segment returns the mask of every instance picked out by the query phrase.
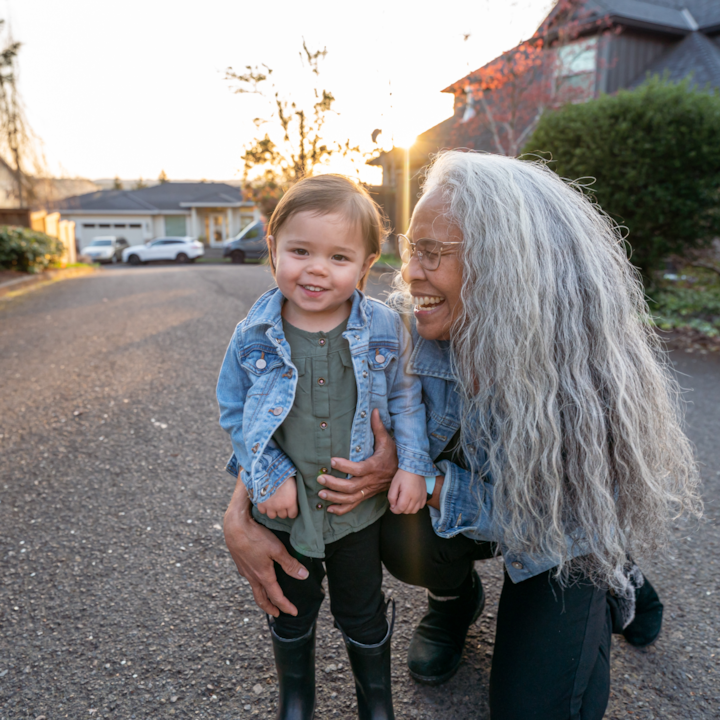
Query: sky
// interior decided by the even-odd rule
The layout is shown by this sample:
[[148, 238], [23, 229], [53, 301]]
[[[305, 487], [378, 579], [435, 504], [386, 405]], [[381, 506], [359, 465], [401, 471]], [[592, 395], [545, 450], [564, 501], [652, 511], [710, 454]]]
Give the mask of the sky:
[[[275, 0], [271, 3], [221, 0], [0, 0], [0, 15], [15, 40], [21, 41], [19, 85], [29, 122], [42, 143], [50, 171], [56, 175], [93, 178], [155, 179], [163, 169], [170, 179], [231, 179], [240, 177], [242, 148], [257, 134], [253, 119], [269, 115], [261, 97], [235, 94], [225, 76], [228, 66], [242, 72], [247, 65], [267, 64], [280, 91], [300, 100], [311, 88], [299, 56], [304, 38], [310, 49], [328, 49], [317, 83], [334, 94], [337, 113], [327, 127], [328, 137], [372, 149], [371, 134], [376, 127], [384, 130], [379, 141], [402, 143], [446, 118], [452, 113], [452, 96], [440, 91], [532, 34], [548, 11], [552, 0], [404, 0], [365, 0], [361, 3], [336, 0]], [[370, 182], [379, 181], [369, 167], [361, 177]], [[334, 171], [350, 171], [339, 162]]]

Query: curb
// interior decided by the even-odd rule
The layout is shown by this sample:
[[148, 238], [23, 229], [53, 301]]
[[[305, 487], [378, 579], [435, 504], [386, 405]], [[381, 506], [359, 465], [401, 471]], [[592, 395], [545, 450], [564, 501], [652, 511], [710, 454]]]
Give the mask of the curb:
[[10, 299], [31, 290], [59, 281], [90, 274], [96, 272], [96, 268], [89, 267], [85, 268], [76, 268], [49, 270], [43, 272], [36, 275], [29, 275], [25, 277], [13, 279], [0, 284], [0, 301]]

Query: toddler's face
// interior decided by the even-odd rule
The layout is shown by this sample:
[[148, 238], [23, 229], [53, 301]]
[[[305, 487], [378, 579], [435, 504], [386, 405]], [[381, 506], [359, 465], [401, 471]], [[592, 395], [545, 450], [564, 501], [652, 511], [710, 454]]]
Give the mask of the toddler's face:
[[[374, 257], [368, 255], [360, 228], [353, 225], [340, 213], [317, 215], [308, 210], [294, 215], [283, 225], [275, 238], [270, 238], [276, 271], [276, 282], [286, 301], [291, 315], [285, 315], [289, 321], [318, 314], [332, 320], [338, 313], [342, 313], [345, 304], [352, 295], [358, 282], [367, 270]], [[342, 316], [337, 323], [342, 322]]]

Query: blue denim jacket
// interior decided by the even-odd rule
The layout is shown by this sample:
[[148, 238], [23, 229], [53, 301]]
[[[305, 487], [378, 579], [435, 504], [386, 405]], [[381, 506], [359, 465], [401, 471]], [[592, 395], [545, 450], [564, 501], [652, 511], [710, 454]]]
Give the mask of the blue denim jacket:
[[[218, 380], [217, 391], [221, 426], [230, 434], [234, 453], [227, 465], [226, 470], [236, 478], [241, 467], [241, 477], [254, 504], [267, 501], [287, 478], [296, 473], [291, 461], [275, 443], [272, 438], [293, 405], [297, 382], [297, 370], [291, 361], [291, 350], [283, 334], [281, 311], [284, 298], [277, 288], [264, 293], [253, 306], [245, 319], [238, 324], [228, 347]], [[400, 468], [424, 476], [437, 474], [429, 452], [419, 378], [407, 374], [406, 369], [411, 350], [410, 336], [398, 314], [381, 302], [371, 299], [356, 290], [352, 298], [352, 308], [343, 337], [349, 342], [357, 388], [357, 405], [352, 426], [349, 460], [362, 461], [374, 453], [374, 440], [370, 420], [372, 410], [378, 407], [383, 425], [394, 434]]]
[[[552, 558], [522, 554], [513, 554], [508, 551], [494, 522], [493, 491], [493, 479], [487, 472], [480, 482], [474, 482], [471, 473], [444, 459], [437, 464], [445, 478], [440, 497], [440, 511], [430, 508], [434, 529], [437, 535], [449, 538], [461, 533], [474, 540], [498, 542], [507, 571], [512, 581], [516, 583], [549, 570], [557, 564]], [[442, 452], [460, 427], [462, 414], [462, 403], [451, 367], [449, 342], [426, 341], [419, 336], [413, 322], [412, 331], [414, 346], [410, 361], [409, 371], [420, 376], [427, 415], [427, 432], [430, 444], [430, 456], [435, 459]], [[582, 542], [567, 534], [568, 554], [573, 557], [583, 554], [586, 550]], [[478, 447], [475, 459], [479, 469], [486, 465], [487, 457], [483, 449]]]

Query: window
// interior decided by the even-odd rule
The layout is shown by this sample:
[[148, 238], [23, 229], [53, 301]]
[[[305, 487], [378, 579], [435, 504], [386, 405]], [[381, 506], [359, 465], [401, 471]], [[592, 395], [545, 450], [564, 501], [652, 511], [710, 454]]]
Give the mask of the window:
[[92, 224], [83, 224], [83, 228], [94, 228], [96, 227], [94, 223]]
[[556, 92], [565, 96], [564, 101], [580, 101], [585, 100], [594, 95], [597, 60], [597, 37], [592, 37], [579, 40], [559, 48], [557, 52], [556, 85]]
[[128, 225], [131, 228], [135, 228], [139, 229], [142, 228], [142, 224], [138, 223], [132, 223]]
[[90, 246], [95, 247], [100, 247], [111, 246], [113, 241], [109, 239], [104, 240], [100, 240], [96, 239], [90, 243]]
[[112, 226], [109, 224], [99, 224], [98, 227], [103, 228], [109, 228]]
[[126, 224], [114, 224], [114, 227], [117, 228], [125, 228], [126, 226]]
[[251, 227], [244, 236], [244, 239], [255, 239], [259, 237], [260, 231], [260, 225], [256, 225]]
[[167, 235], [182, 236], [186, 235], [186, 216], [182, 215], [169, 215], [165, 217], [165, 231]]

